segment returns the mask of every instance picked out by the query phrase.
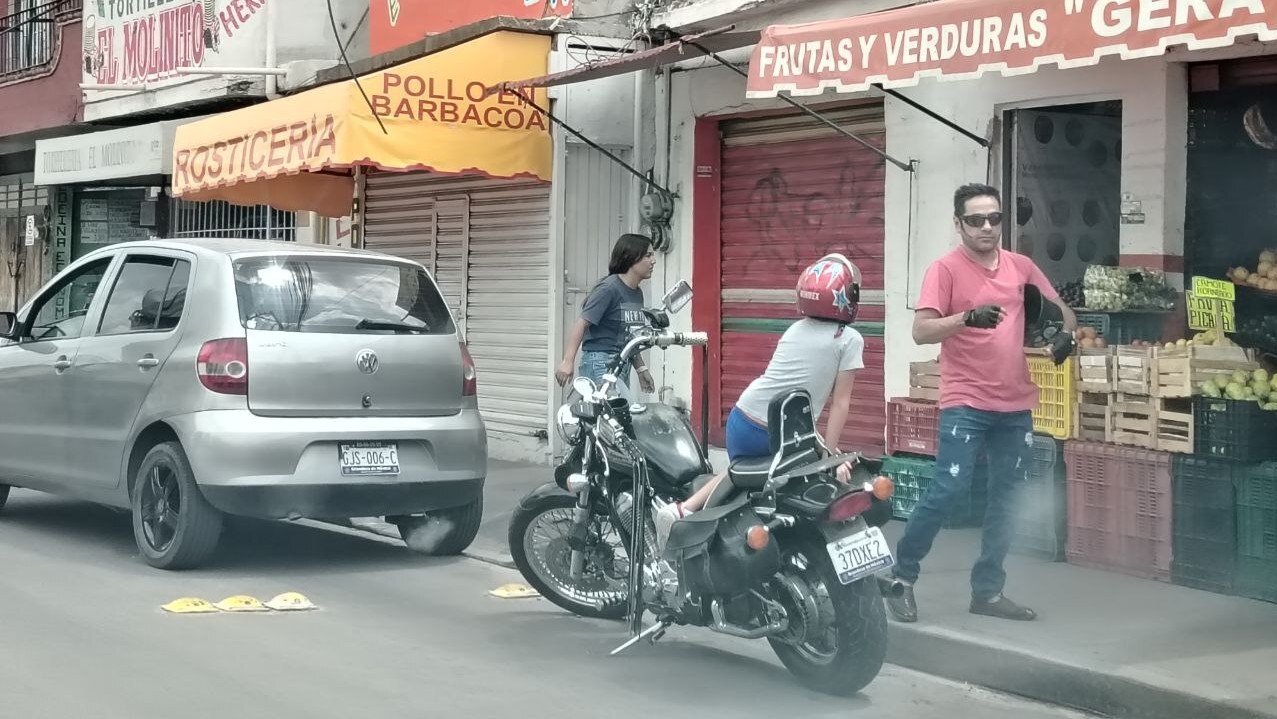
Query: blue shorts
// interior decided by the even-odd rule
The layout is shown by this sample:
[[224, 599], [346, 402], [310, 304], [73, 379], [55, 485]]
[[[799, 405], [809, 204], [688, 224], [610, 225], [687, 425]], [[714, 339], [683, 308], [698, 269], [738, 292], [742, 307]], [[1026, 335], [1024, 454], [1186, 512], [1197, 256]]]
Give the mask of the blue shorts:
[[740, 458], [771, 456], [770, 439], [768, 430], [756, 424], [737, 408], [733, 408], [726, 425], [726, 447], [730, 462]]

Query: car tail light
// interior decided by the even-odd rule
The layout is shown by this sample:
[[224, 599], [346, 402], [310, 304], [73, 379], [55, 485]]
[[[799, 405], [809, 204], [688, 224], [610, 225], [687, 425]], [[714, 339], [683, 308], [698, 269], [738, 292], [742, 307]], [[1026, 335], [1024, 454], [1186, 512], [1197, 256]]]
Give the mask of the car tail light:
[[869, 492], [861, 491], [854, 491], [834, 501], [830, 506], [828, 512], [828, 520], [832, 522], [842, 522], [857, 516], [869, 510], [872, 505], [872, 496]]
[[197, 373], [202, 384], [211, 391], [223, 394], [238, 395], [246, 395], [248, 386], [248, 360], [247, 341], [243, 338], [229, 338], [210, 341], [203, 344], [198, 355], [197, 366]]
[[463, 370], [463, 396], [473, 396], [477, 395], [477, 378], [476, 369], [472, 358], [465, 343], [461, 341], [460, 348], [462, 356]]

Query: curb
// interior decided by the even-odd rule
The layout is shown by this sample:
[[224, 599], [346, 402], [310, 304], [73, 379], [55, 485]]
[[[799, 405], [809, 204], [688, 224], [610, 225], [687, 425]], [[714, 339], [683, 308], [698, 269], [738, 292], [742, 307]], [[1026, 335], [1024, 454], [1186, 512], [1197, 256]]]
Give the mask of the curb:
[[964, 682], [1044, 702], [1123, 719], [1163, 719], [1167, 717], [1204, 716], [1213, 719], [1274, 719], [1276, 715], [1154, 684], [1134, 678], [1096, 670], [1028, 653], [1015, 648], [983, 642], [970, 636], [937, 628], [903, 624], [892, 620], [887, 661], [898, 666], [947, 679]]

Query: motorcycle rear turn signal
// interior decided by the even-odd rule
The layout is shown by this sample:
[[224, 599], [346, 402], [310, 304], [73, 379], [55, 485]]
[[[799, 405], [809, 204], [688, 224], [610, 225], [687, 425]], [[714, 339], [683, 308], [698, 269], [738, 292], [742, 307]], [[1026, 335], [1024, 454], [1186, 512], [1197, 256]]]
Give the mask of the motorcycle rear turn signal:
[[883, 476], [879, 476], [873, 480], [872, 487], [872, 491], [875, 498], [882, 501], [892, 498], [894, 495], [894, 483], [889, 477]]
[[770, 532], [765, 525], [757, 525], [750, 528], [747, 532], [747, 546], [751, 549], [757, 551], [761, 550], [768, 546], [771, 537]]

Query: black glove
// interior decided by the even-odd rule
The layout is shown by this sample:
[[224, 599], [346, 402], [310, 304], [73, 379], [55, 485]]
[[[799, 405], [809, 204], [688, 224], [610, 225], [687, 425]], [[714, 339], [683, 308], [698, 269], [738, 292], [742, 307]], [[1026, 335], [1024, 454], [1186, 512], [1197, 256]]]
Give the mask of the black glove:
[[969, 327], [984, 329], [992, 329], [997, 327], [1001, 320], [1001, 308], [996, 305], [984, 305], [967, 311], [964, 316], [964, 324]]
[[1076, 348], [1076, 342], [1071, 332], [1063, 331], [1056, 335], [1051, 344], [1052, 353], [1052, 358], [1056, 366], [1061, 365], [1068, 357], [1072, 355]]

